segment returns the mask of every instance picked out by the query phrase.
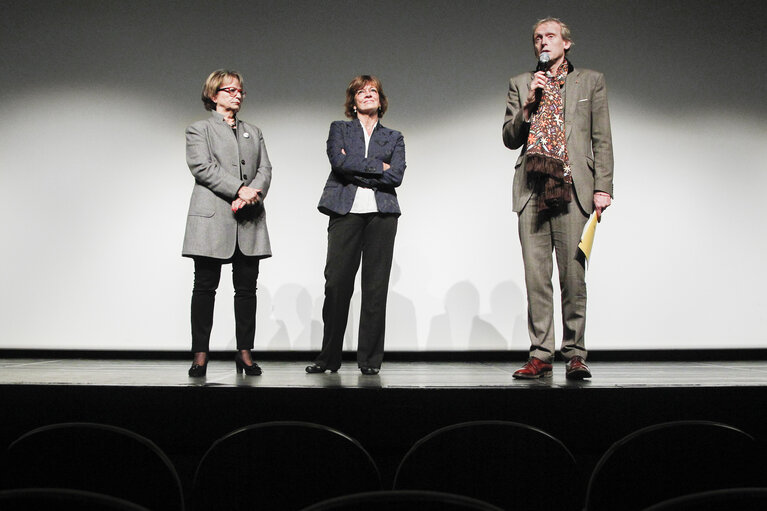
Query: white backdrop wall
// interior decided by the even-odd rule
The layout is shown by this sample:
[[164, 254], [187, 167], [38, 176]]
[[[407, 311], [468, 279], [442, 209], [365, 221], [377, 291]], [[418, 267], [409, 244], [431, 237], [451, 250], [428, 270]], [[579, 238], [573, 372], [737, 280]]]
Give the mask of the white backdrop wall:
[[[575, 65], [603, 70], [608, 83], [615, 151], [615, 201], [599, 226], [590, 269], [587, 344], [592, 349], [661, 349], [767, 347], [764, 307], [766, 233], [763, 206], [767, 183], [766, 146], [765, 36], [756, 22], [767, 14], [761, 1], [725, 2], [407, 1], [272, 1], [77, 1], [12, 1], [4, 5], [0, 31], [0, 348], [188, 350], [192, 262], [179, 255], [192, 180], [184, 161], [184, 127], [206, 115], [198, 96], [207, 73], [222, 66], [242, 71], [249, 94], [240, 117], [262, 127], [275, 173], [266, 205], [274, 255], [260, 266], [257, 350], [313, 350], [319, 348], [327, 219], [315, 209], [329, 169], [324, 150], [329, 122], [341, 118], [344, 87], [356, 73], [379, 75], [391, 104], [383, 123], [405, 133], [408, 167], [399, 195], [402, 208], [389, 301], [387, 350], [527, 349], [523, 272], [510, 191], [516, 152], [503, 147], [501, 133], [508, 77], [534, 67], [529, 27], [541, 16], [558, 15], [571, 25], [575, 43], [570, 57]], [[212, 349], [234, 349], [231, 281], [224, 271], [217, 300]], [[355, 295], [346, 347], [354, 348], [359, 297]]]

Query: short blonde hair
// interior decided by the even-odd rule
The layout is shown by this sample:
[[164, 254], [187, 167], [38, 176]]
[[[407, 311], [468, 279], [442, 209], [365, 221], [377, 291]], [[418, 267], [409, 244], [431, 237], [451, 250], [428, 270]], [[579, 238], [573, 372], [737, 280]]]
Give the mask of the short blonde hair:
[[561, 30], [562, 40], [570, 42], [570, 48], [566, 49], [565, 52], [566, 53], [571, 49], [574, 44], [569, 27], [561, 20], [559, 18], [551, 17], [547, 17], [537, 21], [533, 26], [532, 31], [533, 33], [532, 38], [535, 45], [535, 32], [540, 25], [546, 23], [551, 22], [556, 23], [560, 26]]
[[216, 109], [216, 103], [210, 98], [217, 94], [218, 90], [226, 79], [235, 79], [239, 81], [241, 89], [244, 85], [244, 83], [240, 73], [232, 70], [221, 69], [213, 72], [209, 75], [204, 84], [201, 96], [201, 98], [206, 110], [211, 111]]
[[388, 108], [388, 100], [383, 91], [381, 82], [376, 76], [370, 75], [360, 75], [351, 80], [346, 90], [345, 111], [345, 115], [349, 118], [353, 119], [357, 117], [355, 106], [355, 94], [366, 86], [370, 85], [376, 88], [378, 92], [380, 105], [378, 113], [378, 117], [383, 117]]

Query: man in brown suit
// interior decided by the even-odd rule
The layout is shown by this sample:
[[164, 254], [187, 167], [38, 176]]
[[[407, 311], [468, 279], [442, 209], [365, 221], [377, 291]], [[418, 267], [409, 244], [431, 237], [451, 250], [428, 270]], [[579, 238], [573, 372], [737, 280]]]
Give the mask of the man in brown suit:
[[556, 253], [562, 304], [563, 334], [561, 353], [567, 361], [566, 374], [567, 379], [586, 379], [592, 375], [585, 362], [587, 355], [584, 340], [586, 309], [585, 262], [577, 247], [586, 222], [593, 210], [599, 218], [612, 200], [613, 158], [607, 95], [603, 74], [591, 70], [575, 68], [565, 56], [573, 44], [568, 26], [556, 18], [545, 18], [532, 27], [534, 48], [540, 63], [538, 71], [523, 73], [510, 80], [503, 134], [504, 143], [510, 150], [523, 147], [516, 164], [513, 185], [513, 209], [517, 213], [528, 300], [528, 328], [531, 341], [530, 356], [526, 364], [513, 374], [515, 378], [529, 379], [550, 376], [555, 349], [553, 311], [552, 252]]

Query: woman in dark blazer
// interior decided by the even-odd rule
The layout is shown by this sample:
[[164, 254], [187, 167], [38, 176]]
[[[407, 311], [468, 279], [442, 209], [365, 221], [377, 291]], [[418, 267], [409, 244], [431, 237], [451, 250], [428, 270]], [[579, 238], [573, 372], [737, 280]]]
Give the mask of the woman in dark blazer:
[[194, 284], [191, 303], [191, 319], [193, 363], [189, 371], [189, 376], [205, 376], [207, 369], [209, 342], [213, 320], [215, 294], [220, 278], [222, 264], [232, 263], [233, 274], [237, 353], [235, 359], [237, 372], [260, 376], [261, 368], [250, 358], [255, 336], [256, 288], [260, 259], [271, 256], [264, 203], [271, 181], [271, 166], [260, 129], [236, 118], [245, 94], [241, 75], [237, 71], [217, 70], [208, 77], [203, 87], [202, 100], [211, 117], [193, 124], [186, 129], [186, 160], [195, 181], [188, 213], [182, 255], [194, 259]]
[[383, 127], [379, 121], [386, 111], [389, 103], [376, 76], [360, 75], [351, 80], [346, 92], [345, 113], [352, 121], [336, 121], [331, 124], [326, 148], [331, 168], [318, 208], [323, 213], [329, 216], [327, 257], [325, 271], [325, 298], [323, 308], [324, 332], [322, 350], [313, 363], [305, 368], [307, 373], [335, 372], [340, 368], [343, 342], [356, 273], [362, 263], [361, 285], [362, 293], [357, 358], [358, 367], [365, 376], [379, 373], [384, 351], [385, 316], [389, 279], [393, 256], [394, 242], [400, 210], [395, 189], [401, 184], [406, 166], [404, 139], [400, 132]]

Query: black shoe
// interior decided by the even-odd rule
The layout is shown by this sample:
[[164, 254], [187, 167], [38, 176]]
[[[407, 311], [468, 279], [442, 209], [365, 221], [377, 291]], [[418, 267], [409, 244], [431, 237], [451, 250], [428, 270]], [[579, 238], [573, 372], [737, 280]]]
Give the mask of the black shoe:
[[360, 370], [363, 375], [377, 375], [380, 371], [380, 369], [378, 368], [363, 366], [364, 367], [360, 367]]
[[262, 370], [255, 361], [252, 361], [252, 365], [248, 365], [243, 361], [241, 353], [238, 352], [235, 357], [236, 369], [237, 374], [242, 374], [243, 370], [246, 375], [253, 376], [258, 376], [262, 374]]
[[202, 377], [206, 376], [208, 359], [206, 354], [205, 364], [201, 365], [194, 362], [188, 371], [189, 377]]
[[319, 373], [323, 373], [327, 370], [325, 368], [316, 363], [313, 363], [305, 368], [306, 373], [313, 374]]
[[323, 373], [328, 370], [332, 373], [337, 373], [340, 368], [332, 369], [324, 368], [320, 365], [316, 363], [312, 363], [312, 364], [306, 367], [305, 369], [307, 373], [312, 374], [319, 373]]

